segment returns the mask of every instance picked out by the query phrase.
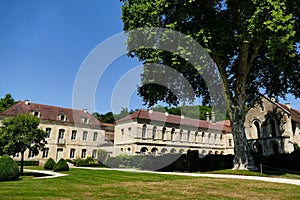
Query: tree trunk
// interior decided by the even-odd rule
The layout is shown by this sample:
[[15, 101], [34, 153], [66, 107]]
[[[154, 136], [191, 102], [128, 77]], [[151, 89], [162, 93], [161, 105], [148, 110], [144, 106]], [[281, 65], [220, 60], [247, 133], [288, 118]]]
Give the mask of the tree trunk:
[[234, 153], [235, 155], [233, 163], [234, 166], [233, 169], [244, 170], [257, 170], [256, 166], [254, 165], [254, 161], [252, 155], [251, 155], [245, 132], [244, 122], [245, 116], [243, 106], [241, 109], [239, 106], [235, 106], [233, 110], [231, 121], [231, 125], [234, 142]]
[[22, 176], [23, 175], [23, 171], [24, 159], [24, 151], [21, 152], [21, 157], [20, 170], [20, 175]]

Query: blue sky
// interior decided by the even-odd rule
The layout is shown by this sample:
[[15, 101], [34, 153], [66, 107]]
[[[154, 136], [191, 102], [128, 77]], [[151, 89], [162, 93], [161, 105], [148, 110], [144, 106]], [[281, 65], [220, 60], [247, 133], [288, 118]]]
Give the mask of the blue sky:
[[[93, 49], [102, 42], [118, 33], [122, 32], [121, 9], [121, 3], [117, 0], [91, 0], [87, 1], [79, 0], [28, 0], [24, 1], [18, 0], [0, 0], [0, 65], [1, 69], [0, 90], [0, 97], [2, 97], [7, 93], [11, 93], [16, 100], [23, 100], [28, 99], [33, 102], [64, 107], [73, 107], [72, 100], [74, 83], [78, 72], [83, 62]], [[123, 99], [117, 96], [112, 97], [113, 91], [117, 82], [139, 64], [136, 59], [132, 59], [122, 56], [114, 61], [105, 72], [99, 81], [95, 95], [95, 112], [104, 113], [113, 110], [117, 113], [121, 107], [128, 107], [132, 109], [143, 107], [139, 96], [137, 96], [135, 91], [130, 91], [130, 95], [129, 99]], [[293, 107], [300, 110], [300, 104], [290, 96], [288, 100]], [[83, 105], [75, 108], [80, 109], [87, 108], [93, 113], [92, 106], [87, 105]], [[120, 101], [112, 108], [112, 98], [116, 98]], [[139, 77], [136, 76], [132, 84], [137, 84]]]

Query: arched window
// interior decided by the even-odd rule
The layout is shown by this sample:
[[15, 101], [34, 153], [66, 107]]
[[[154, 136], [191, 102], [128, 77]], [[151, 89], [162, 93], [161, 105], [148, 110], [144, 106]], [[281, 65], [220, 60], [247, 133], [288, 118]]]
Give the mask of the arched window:
[[142, 128], [142, 139], [146, 139], [146, 135], [147, 127], [145, 123]]
[[274, 119], [270, 119], [271, 131], [272, 131], [271, 134], [272, 137], [276, 137], [276, 125]]
[[183, 132], [182, 128], [181, 130], [180, 128], [179, 141], [182, 142]]
[[140, 151], [141, 155], [146, 155], [146, 152], [149, 150], [145, 147], [142, 147]]
[[198, 133], [198, 131], [195, 131], [195, 143], [198, 143], [197, 139]]
[[190, 140], [190, 130], [188, 130], [187, 135], [187, 141], [189, 144]]
[[254, 123], [254, 127], [255, 126], [258, 139], [262, 138], [261, 137], [260, 127], [260, 123], [257, 121], [255, 121]]
[[151, 149], [151, 154], [154, 156], [157, 154], [158, 150], [155, 146], [154, 148]]
[[174, 138], [175, 130], [176, 129], [172, 128], [171, 133], [171, 141], [174, 141]]
[[154, 126], [152, 132], [152, 139], [155, 140], [157, 139], [157, 128], [158, 127]]
[[170, 152], [171, 154], [175, 154], [176, 153], [176, 149], [174, 148], [172, 148]]
[[277, 141], [276, 143], [275, 141], [271, 143], [272, 153], [274, 154], [278, 154], [279, 152], [279, 147], [277, 143]]
[[166, 136], [165, 138], [166, 133], [166, 129], [167, 128], [163, 127], [162, 132], [162, 139], [163, 141], [166, 140]]
[[161, 150], [161, 154], [166, 154], [168, 150], [165, 148], [164, 148]]

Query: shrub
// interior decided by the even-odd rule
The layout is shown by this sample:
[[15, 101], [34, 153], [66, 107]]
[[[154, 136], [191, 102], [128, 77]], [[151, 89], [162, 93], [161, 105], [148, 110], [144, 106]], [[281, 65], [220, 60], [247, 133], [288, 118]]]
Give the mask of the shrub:
[[19, 177], [20, 176], [19, 169], [16, 163], [12, 158], [7, 155], [5, 155], [0, 158], [0, 181], [6, 181], [13, 180], [17, 180]]
[[62, 158], [61, 158], [55, 165], [53, 168], [53, 169], [55, 172], [62, 171], [69, 171], [69, 167], [66, 161]]
[[[39, 161], [33, 161], [25, 160], [27, 161], [23, 161], [23, 166], [39, 166]], [[20, 166], [21, 165], [21, 161], [16, 161], [17, 165]]]
[[98, 152], [98, 162], [103, 163], [104, 163], [108, 156], [107, 152], [105, 150], [101, 149], [99, 149]]
[[56, 163], [52, 158], [49, 158], [44, 165], [44, 169], [49, 170], [53, 170], [54, 167]]
[[77, 167], [96, 167], [103, 166], [96, 161], [96, 160], [91, 157], [88, 157], [85, 159], [78, 158], [73, 160], [72, 163]]

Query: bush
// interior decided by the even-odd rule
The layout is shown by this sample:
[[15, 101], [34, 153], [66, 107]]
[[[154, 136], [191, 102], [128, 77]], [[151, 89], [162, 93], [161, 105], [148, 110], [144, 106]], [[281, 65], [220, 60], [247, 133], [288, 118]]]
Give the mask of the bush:
[[69, 171], [69, 167], [66, 161], [62, 158], [54, 165], [53, 169], [55, 172], [62, 171]]
[[[26, 160], [28, 161], [23, 161], [23, 166], [39, 166], [39, 161], [32, 161]], [[20, 166], [21, 165], [21, 161], [16, 161], [17, 165]]]
[[98, 167], [103, 165], [101, 164], [99, 164], [96, 160], [91, 157], [88, 157], [85, 159], [78, 158], [73, 160], [72, 163], [77, 167]]
[[7, 155], [5, 155], [0, 158], [0, 181], [5, 181], [16, 180], [18, 179], [20, 175], [18, 166], [14, 160], [10, 157]]
[[52, 158], [49, 158], [44, 165], [44, 169], [47, 170], [53, 170], [54, 167], [56, 163]]

